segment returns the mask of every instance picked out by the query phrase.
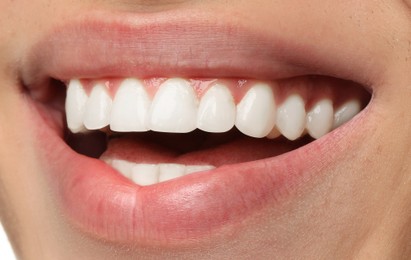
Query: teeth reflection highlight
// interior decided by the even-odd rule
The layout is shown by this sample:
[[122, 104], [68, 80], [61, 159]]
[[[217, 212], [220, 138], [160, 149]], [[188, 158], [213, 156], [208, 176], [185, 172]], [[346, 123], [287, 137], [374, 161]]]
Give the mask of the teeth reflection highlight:
[[159, 183], [168, 181], [190, 174], [215, 169], [215, 167], [210, 165], [186, 165], [170, 163], [152, 164], [147, 164], [133, 163], [128, 161], [116, 159], [105, 159], [104, 161], [115, 169], [125, 177], [129, 179], [135, 183], [142, 186], [146, 186], [153, 185]]
[[131, 78], [122, 80], [114, 93], [113, 101], [105, 84], [95, 83], [90, 90], [86, 92], [80, 80], [74, 79], [70, 81], [67, 87], [66, 108], [67, 125], [71, 132], [76, 133], [92, 130], [103, 129], [109, 125], [111, 130], [118, 132], [139, 132], [152, 131], [176, 133], [185, 133], [193, 131], [197, 128], [207, 132], [218, 133], [227, 132], [235, 126], [239, 131], [248, 136], [259, 138], [275, 139], [281, 135], [290, 140], [295, 140], [308, 133], [314, 138], [319, 138], [353, 118], [361, 109], [361, 103], [354, 99], [347, 102], [335, 110], [330, 99], [318, 100], [306, 115], [305, 100], [298, 94], [286, 96], [277, 106], [276, 97], [277, 88], [265, 83], [253, 83], [236, 105], [233, 91], [228, 85], [214, 82], [205, 93], [200, 90], [197, 97], [196, 87], [188, 80], [177, 78], [172, 78], [165, 81], [160, 85], [157, 91], [149, 91], [144, 82], [138, 79]]

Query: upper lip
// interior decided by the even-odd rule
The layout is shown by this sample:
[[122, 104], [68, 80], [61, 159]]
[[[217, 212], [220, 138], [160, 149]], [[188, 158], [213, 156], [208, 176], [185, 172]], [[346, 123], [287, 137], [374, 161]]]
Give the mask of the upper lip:
[[341, 62], [332, 58], [334, 52], [317, 45], [307, 44], [283, 37], [279, 34], [272, 35], [256, 32], [240, 23], [230, 22], [221, 22], [207, 19], [207, 13], [199, 12], [191, 17], [176, 11], [171, 13], [151, 14], [149, 19], [137, 19], [131, 14], [111, 14], [91, 13], [84, 17], [53, 28], [50, 32], [32, 47], [23, 60], [21, 75], [23, 83], [34, 91], [43, 90], [50, 78], [65, 81], [74, 78], [133, 77], [143, 78], [172, 76], [206, 78], [251, 78], [263, 80], [274, 80], [304, 75], [326, 75], [354, 81], [366, 86], [370, 81], [361, 74], [353, 75], [351, 66], [341, 66]]

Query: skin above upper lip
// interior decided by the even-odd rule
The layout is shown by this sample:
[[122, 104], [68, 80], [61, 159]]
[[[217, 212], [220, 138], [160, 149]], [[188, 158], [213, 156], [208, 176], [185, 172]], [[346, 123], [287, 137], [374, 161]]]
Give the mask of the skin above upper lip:
[[[247, 217], [275, 203], [279, 206], [314, 176], [320, 176], [329, 167], [338, 162], [338, 158], [358, 141], [353, 131], [366, 119], [367, 109], [354, 120], [323, 138], [291, 152], [272, 158], [240, 164], [222, 166], [212, 171], [195, 174], [153, 186], [141, 187], [130, 183], [103, 162], [73, 152], [61, 138], [61, 134], [49, 128], [35, 131], [44, 152], [39, 156], [46, 166], [49, 161], [46, 172], [57, 198], [61, 203], [62, 210], [74, 224], [91, 235], [110, 241], [155, 244], [186, 243], [212, 235], [214, 231], [226, 228], [237, 229]], [[183, 17], [177, 14], [172, 16], [151, 14], [141, 22], [132, 22], [126, 17], [111, 14], [102, 19], [100, 15], [90, 16], [80, 21], [76, 20], [57, 28], [48, 36], [36, 45], [28, 58], [24, 61], [23, 80], [33, 95], [41, 99], [49, 90], [45, 87], [49, 78], [64, 80], [75, 78], [174, 76], [259, 78], [272, 80], [306, 74], [324, 74], [349, 79], [353, 68], [345, 69], [320, 48], [306, 47], [284, 38], [270, 38], [230, 24], [220, 24], [202, 20], [201, 16]], [[34, 120], [43, 120], [41, 112], [33, 116]], [[359, 83], [366, 82], [367, 78], [356, 78]], [[332, 62], [337, 66], [329, 66]]]

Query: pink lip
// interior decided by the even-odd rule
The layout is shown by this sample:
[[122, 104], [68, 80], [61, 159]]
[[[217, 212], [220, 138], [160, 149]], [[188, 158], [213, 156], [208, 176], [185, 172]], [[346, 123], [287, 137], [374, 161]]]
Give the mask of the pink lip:
[[[142, 14], [136, 18], [134, 14], [90, 13], [84, 18], [76, 20], [55, 28], [32, 48], [30, 52], [23, 61], [21, 73], [25, 84], [31, 88], [33, 94], [41, 98], [49, 78], [64, 80], [79, 78], [123, 77], [130, 76], [142, 78], [171, 76], [207, 78], [252, 78], [260, 80], [271, 80], [309, 74], [321, 74], [344, 79], [353, 79], [353, 72], [359, 68], [343, 66], [336, 60], [331, 58], [338, 50], [326, 49], [310, 42], [300, 42], [297, 36], [291, 39], [277, 35], [269, 35], [263, 32], [257, 32], [234, 21], [225, 22], [209, 20], [209, 12], [192, 12], [189, 17], [186, 12], [173, 11], [160, 13]], [[366, 85], [370, 79], [357, 75], [356, 82]]]
[[[291, 152], [276, 157], [246, 163], [223, 166], [213, 171], [195, 174], [153, 186], [139, 187], [129, 182], [100, 160], [90, 158], [74, 153], [52, 129], [44, 129], [43, 119], [37, 116], [38, 126], [35, 130], [39, 137], [38, 141], [43, 150], [41, 157], [53, 189], [64, 212], [73, 223], [85, 232], [101, 239], [118, 242], [155, 243], [159, 244], [182, 243], [205, 237], [225, 227], [235, 227], [249, 216], [271, 205], [279, 205], [290, 198], [310, 179], [321, 174], [327, 166], [334, 164], [350, 145], [345, 136], [350, 134], [350, 126], [342, 127], [323, 138]], [[179, 16], [162, 20], [152, 16], [148, 22], [122, 23], [115, 19], [104, 21], [100, 19], [89, 19], [60, 27], [36, 46], [26, 62], [24, 74], [25, 82], [42, 91], [46, 77], [65, 79], [79, 77], [136, 76], [140, 77], [153, 76], [186, 75], [203, 77], [212, 76], [266, 78], [272, 79], [303, 74], [309, 70], [291, 64], [308, 64], [307, 51], [313, 55], [314, 50], [294, 51], [297, 46], [280, 39], [273, 40], [236, 27], [208, 22], [198, 22], [198, 18], [183, 19]], [[362, 117], [358, 117], [350, 124], [359, 124]]]

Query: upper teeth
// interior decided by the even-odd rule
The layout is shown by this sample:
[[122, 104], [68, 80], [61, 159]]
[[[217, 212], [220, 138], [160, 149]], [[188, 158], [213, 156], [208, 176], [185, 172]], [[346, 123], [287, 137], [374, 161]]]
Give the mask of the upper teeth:
[[237, 104], [229, 86], [216, 82], [199, 98], [200, 94], [196, 92], [190, 81], [178, 78], [169, 79], [162, 83], [156, 93], [152, 96], [141, 80], [129, 78], [122, 81], [113, 99], [107, 86], [101, 83], [94, 84], [88, 96], [80, 80], [73, 79], [68, 84], [66, 103], [67, 124], [70, 130], [75, 133], [87, 130], [101, 129], [109, 126], [113, 131], [122, 132], [141, 132], [150, 130], [164, 132], [184, 133], [192, 131], [197, 128], [210, 132], [225, 132], [235, 126], [246, 135], [259, 138], [263, 137], [274, 138], [281, 134], [291, 140], [297, 139], [307, 131], [313, 138], [318, 138], [326, 134], [331, 130], [348, 121], [360, 111], [360, 102], [356, 100], [350, 100], [334, 111], [332, 100], [325, 98], [319, 100], [306, 112], [306, 101], [298, 94], [291, 94], [278, 105], [275, 89], [266, 83], [254, 83]]

